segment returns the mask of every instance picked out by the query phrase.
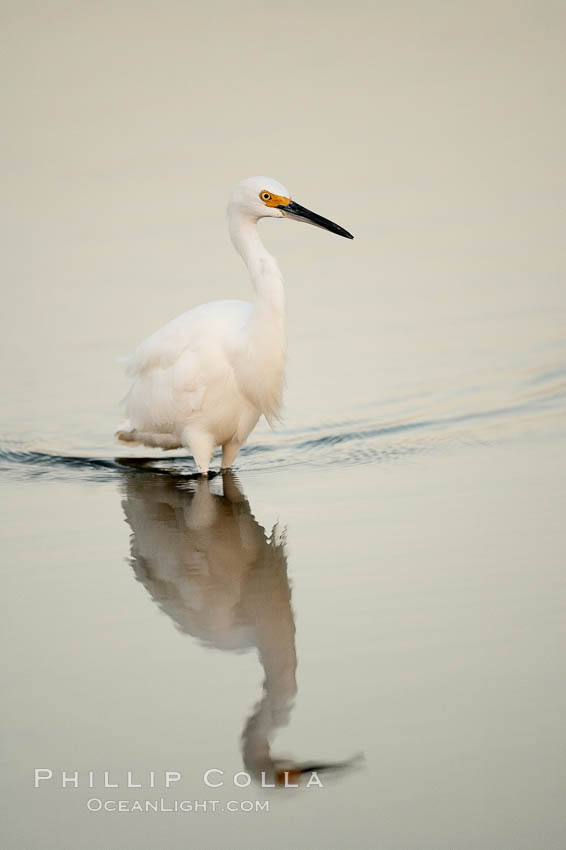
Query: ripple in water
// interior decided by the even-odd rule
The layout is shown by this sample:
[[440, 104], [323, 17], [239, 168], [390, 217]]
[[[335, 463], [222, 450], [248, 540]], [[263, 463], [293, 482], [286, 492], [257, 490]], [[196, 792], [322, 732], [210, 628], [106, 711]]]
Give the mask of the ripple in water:
[[[300, 429], [280, 429], [267, 439], [242, 447], [237, 466], [251, 472], [261, 472], [281, 467], [304, 466], [324, 467], [385, 462], [415, 454], [433, 451], [448, 445], [497, 442], [542, 429], [558, 430], [566, 420], [566, 365], [546, 362], [513, 375], [513, 382], [498, 376], [498, 381], [429, 389], [424, 393], [409, 393], [371, 405], [377, 413], [352, 420]], [[19, 479], [43, 477], [62, 478], [79, 476], [83, 479], [100, 481], [121, 475], [125, 469], [191, 475], [195, 470], [192, 459], [178, 452], [141, 457], [132, 455], [120, 457], [58, 452], [4, 439], [0, 448], [0, 472]], [[510, 397], [508, 390], [510, 383], [514, 383], [516, 392]]]

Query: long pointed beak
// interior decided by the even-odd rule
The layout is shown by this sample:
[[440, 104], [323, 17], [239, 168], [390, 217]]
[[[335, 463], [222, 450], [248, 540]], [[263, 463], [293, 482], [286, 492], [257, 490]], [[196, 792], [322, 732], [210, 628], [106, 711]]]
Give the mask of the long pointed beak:
[[294, 201], [284, 205], [278, 205], [278, 208], [283, 211], [285, 215], [296, 220], [306, 222], [346, 238], [353, 239], [353, 235], [340, 226], [314, 212], [311, 211]]

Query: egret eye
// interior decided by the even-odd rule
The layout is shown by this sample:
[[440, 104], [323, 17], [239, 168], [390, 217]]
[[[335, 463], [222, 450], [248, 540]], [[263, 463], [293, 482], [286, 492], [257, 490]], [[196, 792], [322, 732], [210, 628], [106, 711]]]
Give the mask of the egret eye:
[[266, 192], [262, 192], [260, 193], [260, 197], [263, 201], [267, 201], [271, 200], [272, 197], [270, 193]]

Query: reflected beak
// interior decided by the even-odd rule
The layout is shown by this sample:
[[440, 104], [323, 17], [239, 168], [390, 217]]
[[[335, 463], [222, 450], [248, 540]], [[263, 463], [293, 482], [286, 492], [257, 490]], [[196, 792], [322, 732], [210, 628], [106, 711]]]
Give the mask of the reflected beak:
[[279, 204], [278, 207], [286, 216], [293, 219], [306, 222], [346, 238], [353, 239], [353, 235], [340, 226], [314, 212], [291, 200], [288, 204]]

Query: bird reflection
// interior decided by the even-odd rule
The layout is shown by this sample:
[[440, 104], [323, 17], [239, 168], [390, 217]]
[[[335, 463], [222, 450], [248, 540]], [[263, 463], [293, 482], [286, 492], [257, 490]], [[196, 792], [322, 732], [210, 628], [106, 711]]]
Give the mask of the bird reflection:
[[242, 737], [242, 754], [246, 771], [258, 781], [294, 784], [304, 774], [342, 767], [346, 764], [301, 764], [275, 757], [271, 752], [271, 740], [277, 729], [287, 725], [296, 693], [296, 667], [295, 626], [288, 575], [284, 533], [276, 525], [269, 536], [256, 520], [234, 474], [228, 471], [221, 476], [222, 494], [211, 492], [219, 478], [212, 485], [207, 478], [191, 482], [170, 475], [156, 476], [138, 472], [127, 475], [124, 487], [123, 509], [131, 529], [131, 559], [136, 575], [159, 606], [181, 630], [208, 645], [223, 650], [257, 649], [264, 672], [263, 694], [244, 726]]

